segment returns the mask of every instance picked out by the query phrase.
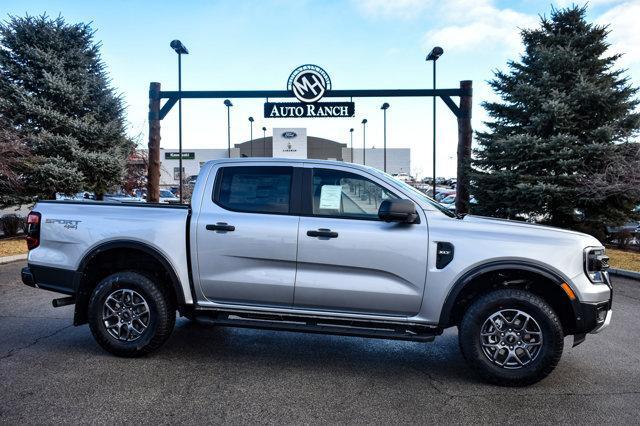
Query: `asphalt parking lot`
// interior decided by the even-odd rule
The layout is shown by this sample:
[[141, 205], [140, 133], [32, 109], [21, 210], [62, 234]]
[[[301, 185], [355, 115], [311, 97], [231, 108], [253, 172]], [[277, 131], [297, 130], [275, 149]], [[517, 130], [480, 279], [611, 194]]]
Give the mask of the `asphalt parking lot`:
[[601, 334], [588, 336], [587, 341], [574, 349], [567, 338], [562, 362], [551, 376], [532, 387], [515, 389], [490, 386], [478, 381], [464, 363], [458, 350], [456, 330], [450, 330], [431, 344], [222, 328], [180, 320], [171, 338], [161, 350], [143, 359], [119, 359], [104, 352], [94, 341], [87, 326], [72, 327], [72, 307], [53, 309], [50, 302], [57, 294], [26, 287], [19, 281], [21, 262], [0, 266], [0, 423], [117, 423], [132, 422], [155, 423], [416, 423], [638, 423], [640, 411], [640, 282], [614, 278], [614, 314], [612, 326]]

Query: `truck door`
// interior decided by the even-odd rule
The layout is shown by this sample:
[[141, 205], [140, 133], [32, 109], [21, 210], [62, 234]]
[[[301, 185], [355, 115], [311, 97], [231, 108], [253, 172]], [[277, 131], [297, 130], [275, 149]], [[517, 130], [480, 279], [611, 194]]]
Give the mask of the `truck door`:
[[196, 225], [196, 254], [198, 265], [199, 282], [203, 296], [212, 302], [270, 306], [291, 306], [293, 302], [299, 217], [296, 213], [299, 209], [299, 197], [294, 193], [299, 188], [294, 183], [296, 175], [303, 170], [288, 166], [249, 166], [225, 164], [210, 172], [215, 176], [215, 183], [207, 186], [210, 192], [205, 195]]
[[298, 240], [298, 268], [294, 304], [296, 308], [404, 316], [417, 314], [420, 308], [425, 286], [427, 264], [428, 234], [425, 216], [419, 211], [420, 223], [413, 224], [387, 223], [378, 218], [378, 209], [383, 199], [400, 197], [383, 182], [374, 177], [337, 168], [308, 168], [303, 189], [303, 210], [305, 214], [300, 220]]

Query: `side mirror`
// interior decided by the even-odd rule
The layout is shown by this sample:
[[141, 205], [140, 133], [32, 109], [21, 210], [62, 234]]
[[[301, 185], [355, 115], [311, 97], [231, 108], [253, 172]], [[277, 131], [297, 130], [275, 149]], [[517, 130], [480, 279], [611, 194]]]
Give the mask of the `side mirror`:
[[379, 218], [387, 222], [415, 223], [418, 217], [414, 203], [412, 201], [403, 199], [386, 199], [381, 204], [378, 213]]

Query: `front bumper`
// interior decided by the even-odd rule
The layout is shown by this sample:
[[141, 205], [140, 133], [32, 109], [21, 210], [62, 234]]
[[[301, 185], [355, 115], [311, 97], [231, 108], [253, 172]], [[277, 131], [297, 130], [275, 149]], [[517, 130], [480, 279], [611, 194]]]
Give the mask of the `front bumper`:
[[609, 309], [606, 314], [605, 320], [593, 330], [591, 332], [592, 334], [596, 334], [603, 330], [604, 329], [609, 326], [612, 316], [612, 311], [613, 310]]
[[584, 333], [596, 333], [604, 329], [609, 324], [612, 315], [611, 300], [599, 303], [580, 303], [580, 319], [579, 323], [581, 324], [579, 332]]

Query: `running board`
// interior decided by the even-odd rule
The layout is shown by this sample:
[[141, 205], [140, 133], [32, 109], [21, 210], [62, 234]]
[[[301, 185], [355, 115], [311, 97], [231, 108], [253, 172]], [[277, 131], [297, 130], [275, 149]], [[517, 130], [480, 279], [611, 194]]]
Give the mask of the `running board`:
[[436, 327], [394, 324], [343, 320], [294, 317], [283, 317], [276, 315], [251, 315], [251, 317], [241, 316], [237, 313], [218, 312], [214, 314], [198, 311], [198, 315], [217, 326], [246, 328], [322, 334], [398, 340], [425, 342], [431, 342], [441, 331]]

